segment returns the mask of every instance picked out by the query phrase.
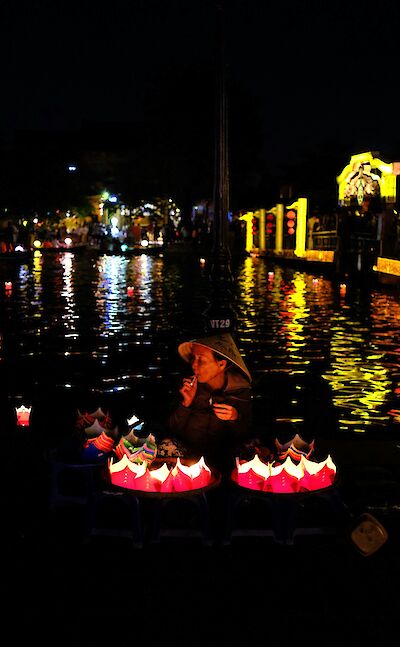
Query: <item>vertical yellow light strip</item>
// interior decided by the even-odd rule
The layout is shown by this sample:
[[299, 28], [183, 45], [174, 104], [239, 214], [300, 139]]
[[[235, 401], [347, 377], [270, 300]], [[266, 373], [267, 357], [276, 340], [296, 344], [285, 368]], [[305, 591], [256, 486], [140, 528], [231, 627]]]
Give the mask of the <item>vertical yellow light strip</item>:
[[382, 174], [381, 181], [381, 196], [385, 198], [387, 202], [396, 202], [396, 175], [386, 175]]
[[246, 251], [249, 252], [253, 249], [253, 239], [252, 228], [253, 212], [248, 212], [238, 218], [241, 220], [245, 221], [246, 225]]
[[284, 207], [283, 203], [278, 203], [276, 206], [276, 224], [275, 247], [275, 252], [278, 253], [282, 252], [283, 246], [283, 231], [284, 211]]
[[265, 209], [260, 209], [258, 213], [259, 213], [259, 245], [260, 251], [264, 251], [266, 250], [265, 229]]
[[297, 214], [296, 237], [296, 242], [295, 255], [298, 256], [303, 257], [305, 253], [306, 231], [307, 205], [307, 198], [299, 198], [298, 201]]

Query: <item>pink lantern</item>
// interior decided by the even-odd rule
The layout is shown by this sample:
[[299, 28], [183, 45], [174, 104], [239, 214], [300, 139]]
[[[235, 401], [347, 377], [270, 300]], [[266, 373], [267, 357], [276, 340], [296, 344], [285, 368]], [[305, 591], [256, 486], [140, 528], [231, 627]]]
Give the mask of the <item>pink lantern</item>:
[[19, 406], [21, 407], [16, 407], [17, 425], [25, 427], [30, 425], [30, 416], [32, 407], [26, 407], [23, 405]]
[[169, 492], [173, 492], [174, 488], [174, 477], [172, 473], [172, 471], [168, 470], [168, 474], [166, 478], [163, 482], [160, 483], [160, 492], [169, 493]]
[[201, 488], [206, 486], [210, 483], [211, 477], [211, 471], [205, 463], [203, 456], [195, 463], [189, 466], [182, 464], [178, 456], [176, 465], [172, 470], [174, 491], [180, 492], [190, 490]]
[[172, 470], [173, 480], [173, 485], [174, 491], [180, 492], [187, 491], [192, 489], [192, 480], [190, 470], [190, 468], [186, 466], [181, 463], [179, 458], [177, 458], [177, 463]]
[[139, 470], [139, 474], [143, 473], [145, 468], [129, 461], [128, 457], [125, 454], [119, 462], [115, 463], [111, 460], [109, 463], [109, 471], [112, 484], [129, 489], [134, 489], [133, 484]]
[[192, 479], [192, 489], [196, 489], [200, 488], [205, 487], [210, 483], [211, 477], [211, 471], [205, 463], [204, 458], [205, 457], [201, 457], [199, 461], [190, 467]]
[[300, 465], [303, 470], [303, 476], [301, 480], [301, 489], [310, 491], [330, 487], [334, 482], [336, 475], [336, 467], [329, 454], [327, 458], [324, 462], [317, 463], [308, 460], [302, 457]]
[[144, 492], [156, 492], [160, 490], [160, 485], [156, 479], [152, 478], [151, 473], [147, 468], [147, 463], [142, 463], [139, 467], [142, 469], [138, 470], [135, 478], [132, 483], [132, 489], [137, 490]]
[[276, 467], [272, 465], [271, 468], [270, 483], [271, 491], [277, 493], [291, 493], [298, 492], [300, 488], [300, 480], [303, 475], [303, 470], [299, 466], [294, 464], [289, 455], [282, 464]]
[[[154, 481], [157, 487], [157, 490], [161, 491], [162, 487], [168, 479], [170, 475], [170, 471], [164, 462], [162, 466], [149, 472], [151, 477]], [[167, 486], [169, 489], [169, 491], [172, 491], [172, 481], [171, 478]]]
[[240, 486], [255, 490], [263, 490], [266, 482], [268, 482], [270, 475], [270, 465], [262, 462], [256, 454], [252, 460], [241, 464], [237, 459], [237, 481]]

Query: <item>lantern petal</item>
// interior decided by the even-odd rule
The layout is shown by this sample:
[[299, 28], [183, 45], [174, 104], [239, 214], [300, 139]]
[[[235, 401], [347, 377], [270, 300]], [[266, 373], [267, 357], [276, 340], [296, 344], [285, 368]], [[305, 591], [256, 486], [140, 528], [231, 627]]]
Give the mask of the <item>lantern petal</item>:
[[277, 449], [278, 455], [279, 460], [285, 460], [289, 455], [293, 460], [300, 461], [302, 455], [309, 458], [312, 453], [314, 449], [315, 439], [308, 443], [299, 436], [299, 434], [295, 434], [293, 438], [284, 444], [281, 444], [277, 438], [275, 440], [275, 445]]
[[85, 434], [90, 437], [93, 437], [99, 435], [106, 430], [106, 428], [102, 426], [97, 418], [95, 418], [93, 424], [90, 426], [85, 428]]

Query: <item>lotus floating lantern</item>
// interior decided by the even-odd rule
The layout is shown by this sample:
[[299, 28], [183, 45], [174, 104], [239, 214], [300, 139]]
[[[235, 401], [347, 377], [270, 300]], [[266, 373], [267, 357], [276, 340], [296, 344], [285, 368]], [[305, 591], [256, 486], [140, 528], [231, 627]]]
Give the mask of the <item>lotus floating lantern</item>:
[[293, 462], [289, 455], [286, 459], [282, 464], [277, 466], [271, 465], [270, 468], [270, 476], [267, 482], [267, 487], [262, 488], [265, 490], [269, 490], [276, 493], [292, 493], [300, 491], [300, 482], [303, 475], [303, 472], [301, 468]]
[[329, 455], [325, 460], [319, 463], [309, 460], [303, 457], [300, 462], [300, 466], [303, 470], [303, 475], [301, 479], [301, 488], [310, 491], [329, 487], [334, 483], [336, 476], [336, 467]]
[[32, 407], [26, 407], [23, 405], [20, 406], [15, 408], [17, 419], [17, 426], [19, 426], [26, 427], [30, 425], [30, 416]]
[[109, 471], [112, 484], [129, 489], [144, 492], [157, 492], [166, 493], [191, 491], [206, 487], [212, 482], [212, 473], [210, 469], [206, 464], [203, 457], [196, 463], [190, 466], [183, 465], [178, 457], [175, 466], [170, 470], [165, 462], [160, 468], [153, 470], [149, 470], [146, 462], [139, 464], [130, 461], [126, 453], [119, 462], [109, 461]]

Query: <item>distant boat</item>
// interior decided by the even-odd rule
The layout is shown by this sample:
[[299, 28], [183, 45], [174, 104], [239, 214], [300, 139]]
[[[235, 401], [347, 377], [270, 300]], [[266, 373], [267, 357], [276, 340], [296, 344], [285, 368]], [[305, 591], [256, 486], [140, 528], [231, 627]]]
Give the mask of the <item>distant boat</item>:
[[33, 250], [29, 249], [27, 250], [19, 246], [18, 246], [12, 251], [0, 251], [0, 259], [5, 261], [16, 262], [25, 262], [33, 257]]
[[133, 245], [129, 245], [125, 243], [122, 243], [117, 240], [106, 240], [99, 245], [94, 247], [89, 244], [89, 249], [95, 249], [99, 254], [116, 255], [135, 255], [148, 254], [153, 255], [162, 252], [165, 244], [157, 242], [150, 242], [146, 240]]
[[47, 245], [35, 246], [35, 250], [37, 250], [44, 254], [65, 253], [84, 251], [88, 247], [87, 243], [73, 243], [69, 244]]

